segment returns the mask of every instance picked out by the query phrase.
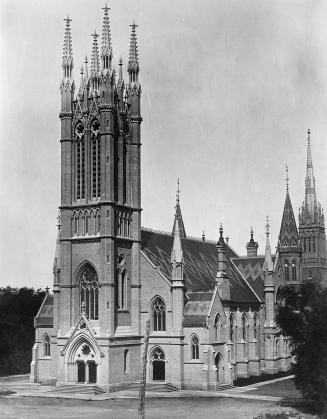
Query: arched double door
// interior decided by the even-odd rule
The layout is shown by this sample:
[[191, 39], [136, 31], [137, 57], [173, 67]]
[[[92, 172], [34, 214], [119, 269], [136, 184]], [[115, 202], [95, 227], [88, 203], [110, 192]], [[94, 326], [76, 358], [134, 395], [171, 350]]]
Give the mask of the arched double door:
[[158, 347], [152, 351], [150, 360], [152, 368], [152, 380], [155, 381], [165, 381], [166, 377], [166, 373], [165, 369], [166, 363], [165, 355], [162, 349]]
[[76, 362], [77, 372], [77, 382], [80, 383], [96, 383], [97, 381], [97, 364], [92, 360], [85, 362], [81, 360], [77, 360]]
[[66, 362], [67, 366], [67, 373], [66, 378], [68, 382], [73, 382], [83, 384], [93, 384], [97, 383], [98, 378], [99, 358], [95, 349], [87, 340], [82, 339], [73, 344], [68, 353], [68, 358]]

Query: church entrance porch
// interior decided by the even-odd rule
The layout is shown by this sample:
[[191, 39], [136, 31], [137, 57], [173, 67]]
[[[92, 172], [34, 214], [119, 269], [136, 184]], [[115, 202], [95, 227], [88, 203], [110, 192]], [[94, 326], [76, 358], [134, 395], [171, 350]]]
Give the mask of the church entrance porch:
[[165, 381], [165, 368], [166, 362], [164, 352], [159, 348], [155, 348], [155, 349], [152, 353], [151, 359], [152, 371], [152, 380], [155, 381]]

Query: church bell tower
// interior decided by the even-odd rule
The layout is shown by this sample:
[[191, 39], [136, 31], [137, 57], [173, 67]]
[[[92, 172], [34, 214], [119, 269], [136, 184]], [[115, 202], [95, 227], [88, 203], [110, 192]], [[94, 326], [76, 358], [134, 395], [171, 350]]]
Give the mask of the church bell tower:
[[58, 333], [64, 336], [68, 334], [83, 313], [92, 324], [98, 337], [139, 336], [140, 247], [141, 203], [140, 176], [140, 128], [142, 120], [140, 112], [141, 87], [139, 81], [139, 64], [135, 22], [131, 26], [131, 33], [128, 64], [127, 68], [129, 79], [126, 87], [123, 78], [123, 62], [120, 58], [118, 81], [113, 64], [113, 54], [109, 16], [109, 7], [104, 7], [101, 48], [98, 43], [99, 36], [95, 31], [92, 35], [92, 50], [89, 70], [87, 57], [81, 70], [80, 86], [75, 97], [75, 85], [72, 74], [73, 62], [71, 19], [66, 19], [63, 54], [63, 77], [60, 88], [61, 94], [61, 203], [61, 223], [59, 243], [60, 275], [56, 274], [54, 281], [55, 307], [54, 323]]

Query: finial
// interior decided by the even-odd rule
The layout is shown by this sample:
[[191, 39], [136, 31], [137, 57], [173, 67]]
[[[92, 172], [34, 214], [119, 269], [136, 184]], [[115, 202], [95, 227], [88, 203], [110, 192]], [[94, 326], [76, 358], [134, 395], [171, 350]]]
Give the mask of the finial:
[[220, 226], [219, 230], [220, 234], [220, 237], [223, 238], [223, 229], [222, 222], [220, 222]]
[[307, 140], [309, 144], [311, 139], [310, 137], [310, 133], [311, 135], [310, 127], [307, 132], [308, 136]]
[[228, 237], [230, 236], [226, 236], [225, 240], [228, 245], [228, 243], [230, 238]]
[[289, 179], [288, 170], [288, 166], [286, 163], [286, 179], [285, 177], [286, 183], [286, 190], [288, 193], [289, 189]]
[[202, 234], [202, 242], [205, 242], [205, 233], [203, 229]]
[[45, 289], [47, 296], [49, 293], [50, 287], [49, 289], [48, 285]]
[[179, 205], [180, 201], [180, 182], [178, 177], [177, 181], [177, 185], [176, 200], [176, 205]]
[[253, 234], [254, 234], [252, 225], [251, 227], [250, 232], [251, 239], [253, 239]]
[[121, 56], [120, 55], [119, 64], [119, 80], [123, 80], [123, 76], [122, 71], [123, 61]]
[[70, 22], [73, 20], [69, 18], [69, 15], [67, 15], [67, 17], [63, 20], [66, 22], [66, 26], [70, 26]]
[[270, 230], [269, 219], [267, 215], [266, 220], [266, 224], [265, 226], [266, 230], [266, 234], [268, 237], [270, 232], [269, 228]]

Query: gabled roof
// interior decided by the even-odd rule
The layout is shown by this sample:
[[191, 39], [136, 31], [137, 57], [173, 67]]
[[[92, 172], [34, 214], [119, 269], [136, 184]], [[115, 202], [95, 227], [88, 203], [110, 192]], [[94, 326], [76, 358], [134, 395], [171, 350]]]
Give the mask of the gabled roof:
[[208, 315], [214, 293], [213, 290], [209, 292], [192, 292], [187, 294], [188, 301], [187, 302], [184, 309], [184, 317], [183, 326], [201, 326], [206, 323], [206, 316]]
[[48, 294], [47, 293], [34, 320], [35, 327], [53, 327], [53, 296]]
[[[233, 258], [232, 260], [242, 275], [249, 284], [253, 289], [261, 300], [264, 301], [264, 273], [263, 269], [264, 259], [265, 259], [263, 255], [260, 255], [256, 257], [247, 257]], [[273, 260], [276, 258], [273, 256]]]
[[[218, 269], [217, 250], [215, 242], [201, 240], [187, 237], [181, 239], [184, 259], [184, 270], [185, 286], [188, 291], [209, 291], [214, 289], [215, 283], [215, 279]], [[158, 232], [146, 229], [141, 229], [141, 248], [154, 265], [158, 266], [161, 272], [170, 280], [172, 271], [170, 256], [173, 243], [173, 236], [168, 233]], [[227, 262], [226, 271], [230, 281], [230, 299], [234, 302], [259, 302], [255, 294], [234, 265], [229, 259], [238, 257], [235, 251], [226, 244], [226, 250]]]
[[278, 247], [288, 247], [293, 246], [297, 247], [298, 245], [299, 238], [293, 210], [289, 194], [287, 190], [285, 201], [283, 214], [278, 243]]

